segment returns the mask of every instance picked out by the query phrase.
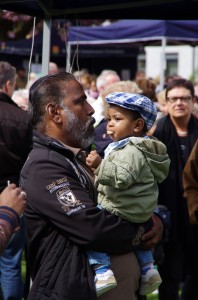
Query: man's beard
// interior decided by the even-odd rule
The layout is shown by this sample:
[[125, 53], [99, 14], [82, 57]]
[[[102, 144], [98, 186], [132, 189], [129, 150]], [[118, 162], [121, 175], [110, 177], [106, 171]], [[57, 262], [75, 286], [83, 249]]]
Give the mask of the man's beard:
[[67, 134], [69, 134], [71, 135], [73, 140], [76, 141], [80, 148], [85, 149], [90, 146], [94, 139], [94, 132], [93, 125], [95, 121], [93, 117], [90, 117], [86, 124], [82, 123], [74, 113], [68, 110], [66, 110], [67, 116]]

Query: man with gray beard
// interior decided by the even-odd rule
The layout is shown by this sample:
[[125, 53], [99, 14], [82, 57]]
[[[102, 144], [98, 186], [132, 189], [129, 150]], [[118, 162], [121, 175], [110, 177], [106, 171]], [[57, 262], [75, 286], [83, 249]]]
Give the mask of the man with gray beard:
[[[31, 86], [29, 112], [34, 130], [34, 146], [21, 172], [21, 185], [27, 196], [27, 205], [24, 215], [26, 227], [27, 254], [28, 258], [27, 262], [33, 284], [28, 296], [28, 300], [42, 299], [67, 300], [97, 300], [94, 284], [94, 277], [86, 256], [86, 250], [94, 250], [111, 253], [112, 268], [117, 276], [118, 285], [114, 290], [101, 296], [100, 300], [136, 300], [138, 295], [140, 272], [137, 260], [133, 252], [133, 248], [138, 246], [147, 247], [153, 247], [160, 239], [164, 228], [158, 216], [153, 216], [154, 227], [150, 230], [150, 222], [146, 222], [144, 226], [130, 223], [97, 207], [97, 194], [93, 184], [93, 175], [90, 169], [85, 164], [84, 150], [92, 143], [94, 136], [94, 129], [93, 125], [95, 121], [93, 117], [94, 110], [87, 100], [81, 84], [70, 73], [62, 72], [52, 75], [48, 75], [39, 79]], [[145, 241], [140, 241], [140, 233], [143, 229], [145, 233], [144, 237]]]

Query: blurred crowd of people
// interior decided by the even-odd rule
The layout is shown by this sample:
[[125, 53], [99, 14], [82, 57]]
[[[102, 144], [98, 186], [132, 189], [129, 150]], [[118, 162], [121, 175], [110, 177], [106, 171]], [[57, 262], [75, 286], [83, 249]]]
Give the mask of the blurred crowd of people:
[[[81, 83], [87, 96], [87, 100], [91, 105], [92, 103], [95, 110], [95, 105], [100, 106], [99, 101], [95, 102], [100, 97], [101, 93], [105, 87], [122, 80], [117, 72], [113, 70], [103, 70], [100, 75], [95, 74], [91, 74], [87, 69], [83, 69], [78, 71], [74, 71], [73, 74], [77, 80]], [[175, 80], [181, 77], [178, 75], [169, 75], [165, 77], [164, 89], [159, 91], [159, 82], [158, 78], [154, 78], [146, 77], [144, 70], [137, 70], [134, 79], [125, 81], [130, 85], [135, 83], [139, 88], [139, 92], [145, 95], [157, 104], [158, 112], [157, 120], [162, 116], [167, 113], [167, 104], [165, 96], [165, 90], [168, 84]], [[27, 71], [22, 65], [16, 69], [17, 75], [15, 89], [13, 96], [13, 99], [15, 103], [25, 110], [29, 109], [28, 108], [28, 91], [31, 86], [41, 75], [34, 72], [31, 72], [28, 77]], [[198, 81], [193, 82], [195, 94], [195, 102], [193, 108], [193, 112], [198, 118]], [[49, 62], [49, 74], [54, 74], [58, 72], [59, 68], [57, 64], [53, 62]], [[108, 81], [104, 83], [105, 79]], [[113, 79], [110, 79], [112, 75]], [[97, 117], [99, 117], [97, 111]], [[106, 77], [105, 73], [108, 74]]]

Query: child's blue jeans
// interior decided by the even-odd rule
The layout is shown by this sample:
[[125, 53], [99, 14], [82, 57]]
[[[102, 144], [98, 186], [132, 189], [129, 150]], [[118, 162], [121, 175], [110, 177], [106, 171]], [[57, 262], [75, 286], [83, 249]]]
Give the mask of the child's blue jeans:
[[[110, 266], [110, 257], [109, 255], [105, 253], [92, 251], [88, 251], [87, 253], [90, 265], [96, 264], [101, 265], [106, 265]], [[142, 250], [138, 249], [134, 251], [138, 259], [140, 266], [141, 267], [142, 267], [150, 263], [152, 263], [154, 262], [153, 258], [152, 251], [148, 250]]]
[[88, 251], [87, 254], [89, 261], [90, 265], [96, 264], [101, 265], [106, 265], [110, 266], [110, 257], [109, 255], [105, 253], [92, 251]]

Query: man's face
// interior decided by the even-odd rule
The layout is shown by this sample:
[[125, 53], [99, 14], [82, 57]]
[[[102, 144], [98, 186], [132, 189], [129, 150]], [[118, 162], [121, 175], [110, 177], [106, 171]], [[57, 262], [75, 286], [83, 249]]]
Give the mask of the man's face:
[[193, 98], [191, 94], [190, 90], [187, 89], [183, 87], [176, 87], [174, 88], [168, 92], [167, 97], [168, 110], [171, 117], [175, 118], [179, 118], [184, 117], [188, 118], [192, 112], [193, 106]]
[[64, 102], [64, 106], [62, 112], [63, 120], [63, 124], [65, 132], [66, 140], [66, 144], [69, 146], [79, 148], [86, 148], [93, 142], [94, 134], [94, 129], [93, 125], [95, 121], [92, 116], [94, 112], [94, 110], [91, 105], [87, 102], [86, 98], [87, 98], [83, 90], [81, 85], [76, 81], [70, 81], [67, 90], [67, 95]]
[[22, 69], [20, 69], [20, 71], [19, 69], [17, 73], [18, 77], [22, 78], [26, 78], [26, 71]]

